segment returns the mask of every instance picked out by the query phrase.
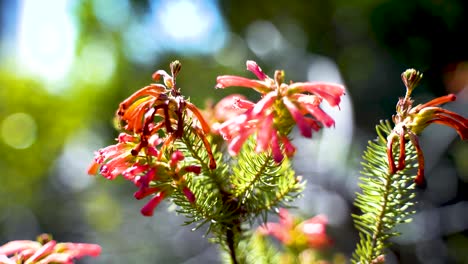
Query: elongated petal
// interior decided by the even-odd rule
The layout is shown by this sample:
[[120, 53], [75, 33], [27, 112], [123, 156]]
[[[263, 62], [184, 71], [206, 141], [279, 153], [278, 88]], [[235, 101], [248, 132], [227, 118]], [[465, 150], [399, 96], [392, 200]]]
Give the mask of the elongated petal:
[[249, 133], [245, 132], [238, 135], [231, 139], [228, 146], [228, 150], [230, 155], [234, 156], [238, 154], [243, 144], [247, 139], [250, 135]]
[[259, 80], [263, 81], [268, 77], [262, 70], [255, 61], [249, 60], [247, 60], [246, 65], [248, 70], [255, 74]]
[[133, 195], [135, 199], [140, 200], [152, 194], [156, 193], [160, 191], [160, 189], [156, 187], [143, 187], [136, 191]]
[[9, 258], [5, 255], [0, 255], [0, 263], [5, 264], [17, 264], [17, 262]]
[[204, 118], [202, 114], [196, 106], [189, 102], [186, 102], [186, 105], [189, 110], [195, 115], [201, 126], [201, 127], [206, 135], [207, 134], [211, 131], [210, 126], [206, 120]]
[[312, 137], [312, 128], [305, 119], [303, 115], [295, 105], [286, 97], [283, 97], [283, 102], [286, 107], [291, 114], [293, 118], [296, 122], [300, 131], [303, 136], [308, 138]]
[[271, 144], [271, 146], [273, 158], [277, 164], [281, 163], [284, 157], [284, 156], [280, 148], [280, 145], [279, 145], [277, 133], [272, 133]]
[[184, 172], [191, 172], [197, 174], [197, 175], [201, 173], [202, 167], [199, 165], [189, 165], [182, 168], [183, 173]]
[[291, 157], [295, 154], [296, 150], [296, 149], [287, 136], [281, 136], [281, 138], [286, 156]]
[[255, 151], [259, 153], [267, 150], [270, 143], [271, 138], [271, 134], [276, 132], [273, 127], [273, 115], [268, 115], [263, 121], [257, 132], [256, 139], [257, 139]]
[[326, 100], [331, 106], [338, 106], [340, 102], [340, 98], [344, 93], [344, 86], [332, 83], [320, 82], [307, 82], [303, 83], [299, 82], [298, 83], [294, 83], [289, 86], [289, 90], [293, 93], [296, 91], [304, 92], [308, 92], [319, 96]]
[[158, 81], [160, 80], [160, 77], [163, 77], [165, 85], [170, 88], [173, 88], [174, 82], [172, 76], [169, 75], [166, 71], [162, 70], [159, 70], [152, 74], [152, 76], [153, 80]]
[[444, 116], [437, 118], [439, 116], [435, 115], [436, 118], [432, 119], [427, 122], [428, 124], [432, 123], [436, 123], [448, 126], [454, 128], [459, 135], [462, 140], [464, 140], [468, 139], [468, 128], [462, 123], [456, 120]]
[[148, 170], [149, 169], [149, 165], [142, 165], [137, 163], [132, 166], [124, 171], [122, 174], [127, 180], [129, 180], [133, 181], [136, 176]]
[[238, 76], [224, 75], [226, 76], [218, 76], [217, 79], [217, 83], [216, 88], [223, 88], [235, 86], [240, 87], [252, 88], [261, 93], [266, 93], [271, 91], [270, 87], [267, 86], [264, 82], [250, 79]]
[[42, 246], [39, 242], [27, 240], [15, 240], [17, 241], [12, 241], [5, 244], [0, 247], [0, 255], [9, 255], [21, 252], [21, 251], [29, 249], [37, 250]]
[[257, 102], [253, 108], [252, 113], [253, 115], [257, 115], [261, 113], [265, 113], [267, 110], [267, 109], [271, 107], [275, 101], [277, 94], [274, 92], [269, 92], [258, 102]]
[[289, 244], [291, 241], [291, 236], [289, 232], [290, 231], [286, 229], [281, 225], [277, 223], [266, 223], [258, 228], [257, 232], [258, 232], [263, 235], [270, 235], [274, 237], [280, 241], [285, 244]]
[[33, 254], [25, 263], [26, 264], [30, 264], [34, 263], [41, 258], [53, 252], [55, 245], [57, 244], [55, 240], [52, 240], [50, 241], [44, 245]]
[[232, 107], [233, 105], [235, 109], [245, 110], [246, 109], [250, 109], [254, 107], [255, 105], [254, 103], [248, 100], [237, 97], [232, 101], [234, 101]]
[[134, 93], [120, 104], [119, 107], [117, 114], [119, 115], [123, 115], [123, 114], [131, 104], [139, 98], [141, 97], [148, 96], [154, 96], [152, 97], [159, 99], [162, 95], [162, 97], [166, 97], [163, 93], [167, 91], [166, 87], [160, 84], [151, 84], [142, 88]]
[[223, 122], [241, 114], [245, 112], [245, 108], [246, 109], [252, 108], [254, 104], [247, 100], [245, 96], [238, 94], [233, 94], [225, 97], [216, 104], [214, 108], [214, 117], [217, 122]]
[[425, 108], [433, 106], [437, 106], [448, 102], [454, 101], [456, 100], [456, 96], [453, 94], [447, 94], [449, 95], [442, 96], [434, 99], [424, 104], [416, 106], [415, 109], [415, 110], [419, 110]]
[[66, 253], [53, 253], [36, 262], [33, 263], [36, 264], [48, 264], [52, 263], [57, 264], [73, 264], [73, 258], [70, 254]]
[[164, 199], [165, 195], [163, 192], [159, 192], [153, 197], [151, 199], [141, 210], [142, 215], [147, 216], [152, 216], [156, 207], [160, 204], [160, 202]]
[[101, 246], [97, 245], [98, 244], [80, 243], [60, 243], [56, 246], [61, 249], [63, 249], [62, 248], [75, 258], [80, 258], [84, 256], [91, 256], [95, 257], [100, 255], [102, 250]]
[[189, 202], [193, 204], [193, 202], [194, 204], [196, 199], [195, 196], [191, 190], [186, 186], [182, 190], [184, 194]]
[[98, 172], [98, 170], [100, 166], [101, 165], [93, 161], [91, 165], [88, 168], [87, 173], [90, 175], [96, 175]]

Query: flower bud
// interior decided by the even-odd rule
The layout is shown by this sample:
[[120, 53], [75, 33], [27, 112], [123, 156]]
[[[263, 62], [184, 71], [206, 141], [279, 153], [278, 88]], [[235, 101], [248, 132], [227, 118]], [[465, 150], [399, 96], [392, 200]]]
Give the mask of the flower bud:
[[174, 79], [177, 76], [181, 69], [181, 63], [177, 60], [176, 60], [170, 63], [170, 65], [171, 73]]
[[177, 165], [176, 164], [180, 161], [184, 160], [184, 156], [182, 152], [178, 150], [174, 151], [171, 156], [170, 164], [172, 167]]
[[276, 70], [274, 76], [276, 82], [278, 86], [282, 84], [284, 81], [285, 74], [283, 70]]
[[407, 96], [409, 96], [414, 88], [418, 85], [423, 76], [423, 74], [414, 69], [407, 69], [406, 71], [402, 73], [401, 77], [407, 89]]

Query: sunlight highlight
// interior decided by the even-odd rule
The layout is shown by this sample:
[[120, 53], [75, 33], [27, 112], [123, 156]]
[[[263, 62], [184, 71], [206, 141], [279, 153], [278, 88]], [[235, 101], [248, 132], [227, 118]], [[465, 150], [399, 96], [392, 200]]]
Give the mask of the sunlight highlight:
[[158, 41], [168, 49], [186, 53], [194, 52], [209, 53], [215, 52], [223, 46], [227, 35], [226, 28], [217, 4], [211, 0], [196, 1], [180, 0], [163, 0], [161, 1], [152, 1], [153, 17], [155, 25], [153, 29], [157, 37]]
[[20, 5], [20, 12], [18, 30], [18, 55], [20, 64], [27, 73], [38, 75], [46, 80], [51, 81], [58, 80], [64, 77], [68, 71], [73, 61], [76, 35], [76, 29], [72, 21], [67, 9], [69, 1], [65, 0], [45, 0], [41, 1], [27, 0], [23, 0]]

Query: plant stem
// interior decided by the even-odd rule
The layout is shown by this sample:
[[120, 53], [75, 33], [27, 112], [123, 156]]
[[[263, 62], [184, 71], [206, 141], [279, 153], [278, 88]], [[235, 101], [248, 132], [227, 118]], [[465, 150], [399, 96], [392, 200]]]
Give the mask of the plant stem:
[[228, 228], [226, 231], [226, 240], [229, 251], [230, 256], [231, 258], [232, 264], [238, 264], [237, 258], [236, 255], [236, 245], [234, 236], [235, 236], [234, 232], [232, 228]]

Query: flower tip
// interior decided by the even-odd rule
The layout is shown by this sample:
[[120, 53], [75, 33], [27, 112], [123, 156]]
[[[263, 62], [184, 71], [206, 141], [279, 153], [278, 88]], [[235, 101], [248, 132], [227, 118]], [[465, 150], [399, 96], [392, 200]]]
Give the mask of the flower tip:
[[268, 77], [267, 76], [258, 65], [255, 61], [251, 60], [247, 60], [246, 63], [247, 70], [248, 70], [255, 74], [259, 80], [264, 80]]
[[87, 171], [88, 174], [91, 175], [96, 175], [98, 171], [100, 164], [97, 163], [93, 161], [93, 162], [89, 167]]
[[408, 96], [409, 96], [414, 88], [418, 85], [421, 80], [423, 76], [423, 74], [418, 71], [414, 69], [407, 69], [406, 71], [401, 74], [401, 76], [402, 80], [406, 87], [408, 91], [407, 92]]
[[215, 161], [210, 161], [209, 166], [210, 169], [212, 170], [216, 169], [217, 166]]
[[284, 157], [282, 153], [280, 152], [276, 152], [274, 153], [273, 154], [273, 158], [276, 163], [279, 164], [282, 162]]
[[456, 95], [454, 94], [448, 94], [447, 96], [449, 101], [455, 101], [456, 99]]
[[170, 66], [172, 76], [176, 77], [180, 71], [181, 69], [181, 65], [180, 61], [176, 60], [172, 62], [171, 61]]
[[163, 192], [159, 192], [153, 197], [151, 199], [140, 211], [142, 215], [147, 216], [152, 216], [154, 213], [155, 208], [157, 207], [164, 198], [164, 194]]
[[182, 152], [178, 150], [176, 150], [176, 151], [172, 153], [171, 157], [171, 161], [170, 162], [171, 166], [175, 166], [178, 162], [184, 160], [185, 157], [184, 156]]
[[183, 192], [187, 199], [191, 204], [195, 203], [196, 198], [195, 197], [195, 196], [191, 190], [186, 186], [185, 186], [182, 191], [183, 191]]
[[200, 174], [202, 169], [201, 166], [197, 165], [190, 165], [188, 166], [187, 166], [183, 169], [187, 172], [191, 172], [197, 174], [197, 175]]
[[218, 82], [215, 86], [215, 89], [223, 89], [226, 87], [224, 85]]

